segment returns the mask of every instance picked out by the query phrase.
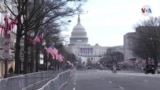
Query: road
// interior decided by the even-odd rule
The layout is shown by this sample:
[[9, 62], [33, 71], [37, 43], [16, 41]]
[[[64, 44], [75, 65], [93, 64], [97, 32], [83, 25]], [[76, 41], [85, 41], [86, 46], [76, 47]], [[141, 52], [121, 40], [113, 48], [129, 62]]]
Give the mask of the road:
[[66, 84], [62, 90], [160, 90], [160, 75], [154, 75], [148, 74], [148, 75], [141, 73], [129, 72], [125, 72], [121, 71], [115, 74], [110, 71], [105, 70], [88, 70], [84, 71], [76, 71], [76, 72], [73, 78], [69, 81], [67, 85]]

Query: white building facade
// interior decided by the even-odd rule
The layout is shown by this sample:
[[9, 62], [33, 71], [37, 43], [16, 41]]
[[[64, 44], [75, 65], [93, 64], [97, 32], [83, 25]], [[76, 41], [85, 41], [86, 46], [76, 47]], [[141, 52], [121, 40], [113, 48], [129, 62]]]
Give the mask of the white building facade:
[[121, 46], [116, 46], [110, 47], [111, 50], [116, 52], [120, 52], [124, 54], [124, 49], [123, 45], [119, 45]]
[[132, 50], [131, 49], [132, 39], [131, 38], [134, 34], [135, 36], [135, 32], [131, 32], [124, 35], [124, 60], [126, 61], [131, 59], [136, 58], [133, 54]]
[[66, 49], [71, 52], [75, 54], [77, 57], [81, 58], [82, 62], [85, 63], [88, 61], [86, 60], [90, 60], [94, 63], [97, 63], [100, 58], [107, 52], [107, 49], [108, 47], [99, 46], [98, 44], [94, 46], [93, 46], [89, 44], [88, 43], [87, 31], [86, 33], [85, 29], [82, 25], [80, 21], [80, 15], [78, 15], [78, 19], [77, 24], [73, 29], [72, 34], [71, 32], [70, 43], [69, 45], [66, 45]]

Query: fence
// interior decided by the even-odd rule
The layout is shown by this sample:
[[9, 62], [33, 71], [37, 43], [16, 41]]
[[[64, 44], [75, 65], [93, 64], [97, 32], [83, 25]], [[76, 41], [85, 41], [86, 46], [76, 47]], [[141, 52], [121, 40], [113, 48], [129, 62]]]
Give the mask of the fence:
[[56, 78], [55, 76], [55, 78], [51, 80], [43, 86], [37, 90], [60, 90], [69, 80], [74, 74], [74, 70], [68, 70], [70, 71], [66, 71], [58, 74]]
[[55, 71], [42, 71], [44, 72], [39, 72], [33, 73], [22, 75], [17, 76], [3, 79], [0, 80], [0, 90], [35, 90], [39, 88], [50, 80], [56, 77], [59, 72]]

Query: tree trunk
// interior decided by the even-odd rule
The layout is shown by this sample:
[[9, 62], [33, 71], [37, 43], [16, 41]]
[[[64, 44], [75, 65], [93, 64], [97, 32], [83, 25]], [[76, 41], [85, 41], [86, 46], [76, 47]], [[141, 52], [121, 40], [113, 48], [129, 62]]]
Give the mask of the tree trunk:
[[20, 25], [17, 24], [17, 32], [16, 37], [15, 50], [15, 74], [20, 74], [21, 69], [21, 65], [20, 54], [20, 48], [21, 50], [20, 46], [21, 34], [21, 30]]
[[30, 72], [34, 72], [34, 64], [35, 66], [34, 61], [34, 55], [33, 50], [34, 52], [33, 48], [33, 44], [31, 44], [30, 54], [31, 58], [30, 56], [31, 61]]
[[20, 74], [20, 68], [21, 64], [20, 57], [20, 39], [15, 38], [17, 39], [15, 45], [15, 74]]
[[40, 44], [37, 44], [36, 49], [36, 71], [37, 73], [39, 69], [39, 65], [40, 53]]
[[28, 34], [25, 34], [24, 43], [24, 74], [28, 73], [28, 39], [26, 38], [28, 38], [27, 35]]
[[44, 70], [47, 70], [47, 57], [45, 49], [43, 52], [44, 58]]

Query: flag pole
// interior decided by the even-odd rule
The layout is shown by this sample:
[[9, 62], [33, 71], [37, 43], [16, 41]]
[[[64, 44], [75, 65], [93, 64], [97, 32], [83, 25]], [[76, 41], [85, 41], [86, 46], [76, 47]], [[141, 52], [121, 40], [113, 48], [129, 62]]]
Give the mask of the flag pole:
[[[7, 8], [5, 8], [5, 15], [4, 22], [5, 20], [4, 33], [4, 44], [3, 48], [4, 54], [4, 59], [5, 69], [4, 78], [7, 78], [8, 76], [8, 61], [7, 56], [9, 56], [9, 44], [8, 40], [10, 39], [10, 34], [8, 34], [8, 21], [7, 12]], [[5, 47], [4, 48], [4, 46], [5, 46]], [[7, 46], [7, 47], [6, 48], [6, 46]]]

